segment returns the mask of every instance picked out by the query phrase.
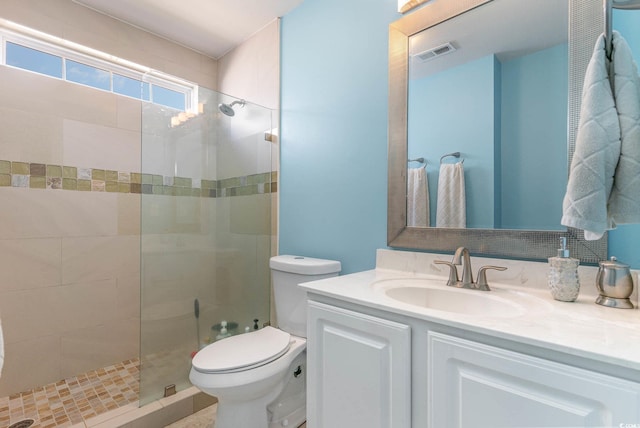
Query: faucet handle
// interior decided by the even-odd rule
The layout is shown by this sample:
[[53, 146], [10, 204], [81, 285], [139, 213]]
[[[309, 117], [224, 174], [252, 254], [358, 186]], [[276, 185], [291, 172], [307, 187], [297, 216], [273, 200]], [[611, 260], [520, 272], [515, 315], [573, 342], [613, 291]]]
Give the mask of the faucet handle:
[[435, 259], [434, 264], [441, 264], [448, 265], [450, 269], [449, 274], [449, 278], [447, 284], [449, 286], [456, 286], [459, 280], [458, 277], [457, 269], [454, 263], [445, 261], [436, 260]]
[[486, 276], [486, 271], [490, 269], [494, 270], [503, 271], [508, 269], [505, 267], [489, 265], [480, 267], [477, 276], [476, 288], [483, 291], [490, 291]]

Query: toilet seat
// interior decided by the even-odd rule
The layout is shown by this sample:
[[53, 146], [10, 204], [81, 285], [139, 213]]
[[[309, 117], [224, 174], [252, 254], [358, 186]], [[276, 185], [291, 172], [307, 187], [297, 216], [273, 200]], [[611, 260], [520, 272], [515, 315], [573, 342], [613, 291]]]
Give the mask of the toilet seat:
[[282, 356], [288, 351], [291, 341], [291, 335], [281, 330], [268, 326], [264, 328], [248, 333], [238, 335], [223, 339], [205, 347], [194, 356], [192, 363], [194, 369], [202, 373], [230, 373], [248, 370], [268, 363]]

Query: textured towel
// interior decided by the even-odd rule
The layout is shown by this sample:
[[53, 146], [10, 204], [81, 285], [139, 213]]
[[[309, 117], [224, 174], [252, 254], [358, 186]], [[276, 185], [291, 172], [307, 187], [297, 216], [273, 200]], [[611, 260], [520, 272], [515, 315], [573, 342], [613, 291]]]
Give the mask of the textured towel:
[[613, 31], [613, 50], [614, 96], [621, 134], [621, 143], [620, 156], [615, 173], [613, 187], [609, 201], [609, 215], [614, 224], [640, 223], [640, 80], [637, 67], [630, 49], [626, 42], [619, 33]]
[[0, 376], [1, 376], [4, 359], [4, 344], [3, 340], [2, 327], [0, 322]]
[[590, 240], [599, 239], [612, 224], [607, 212], [607, 204], [613, 183], [613, 178], [620, 151], [620, 129], [608, 74], [609, 62], [606, 58], [603, 34], [597, 40], [592, 57], [587, 68], [583, 89], [582, 102], [575, 149], [571, 165], [567, 188], [563, 203], [562, 225], [584, 230], [585, 239]]
[[407, 226], [412, 227], [429, 227], [429, 196], [426, 169], [424, 166], [419, 168], [412, 168], [408, 170], [407, 206]]
[[436, 226], [450, 228], [466, 228], [466, 210], [465, 187], [463, 166], [462, 161], [454, 164], [441, 164], [439, 173], [436, 218]]

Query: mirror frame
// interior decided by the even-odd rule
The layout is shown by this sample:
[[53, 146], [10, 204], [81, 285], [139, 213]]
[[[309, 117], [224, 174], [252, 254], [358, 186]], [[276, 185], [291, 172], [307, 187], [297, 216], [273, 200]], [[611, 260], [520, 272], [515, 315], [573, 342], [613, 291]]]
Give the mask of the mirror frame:
[[[389, 87], [388, 110], [388, 184], [387, 207], [387, 245], [390, 247], [452, 253], [458, 247], [463, 246], [476, 255], [481, 255], [533, 260], [541, 260], [555, 255], [561, 237], [567, 237], [567, 245], [572, 255], [583, 263], [595, 264], [607, 258], [607, 233], [598, 241], [585, 241], [582, 231], [571, 228], [561, 231], [494, 229], [464, 229], [407, 227], [407, 108], [407, 97], [409, 61], [408, 54], [410, 36], [494, 0], [442, 0], [432, 2], [389, 25]], [[568, 109], [568, 169], [574, 152], [584, 76], [597, 38], [602, 31], [604, 21], [601, 0], [567, 0], [569, 4], [569, 86]]]

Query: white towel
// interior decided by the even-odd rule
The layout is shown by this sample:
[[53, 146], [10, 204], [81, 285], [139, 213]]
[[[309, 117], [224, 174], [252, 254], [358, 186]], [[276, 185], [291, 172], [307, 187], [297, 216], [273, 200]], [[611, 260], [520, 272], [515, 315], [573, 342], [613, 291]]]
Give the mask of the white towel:
[[4, 346], [2, 330], [1, 321], [0, 324], [0, 376], [1, 376], [4, 359]]
[[408, 185], [407, 190], [407, 226], [412, 227], [429, 227], [429, 195], [426, 168], [422, 167], [408, 169], [408, 174], [407, 181]]
[[454, 164], [441, 164], [439, 173], [436, 218], [436, 227], [459, 228], [466, 228], [466, 204], [464, 174], [463, 165], [461, 161]]
[[618, 32], [613, 31], [613, 52], [614, 94], [621, 134], [621, 141], [620, 156], [615, 173], [613, 187], [609, 201], [609, 215], [612, 219], [614, 224], [640, 223], [640, 79], [637, 66], [633, 59], [633, 55], [628, 45]]
[[608, 75], [608, 66], [604, 46], [604, 38], [602, 34], [597, 40], [591, 60], [587, 68], [583, 89], [582, 102], [575, 149], [563, 204], [562, 225], [584, 230], [585, 239], [590, 240], [599, 239], [612, 224], [607, 212], [607, 204], [613, 183], [613, 178], [620, 151], [620, 129]]

